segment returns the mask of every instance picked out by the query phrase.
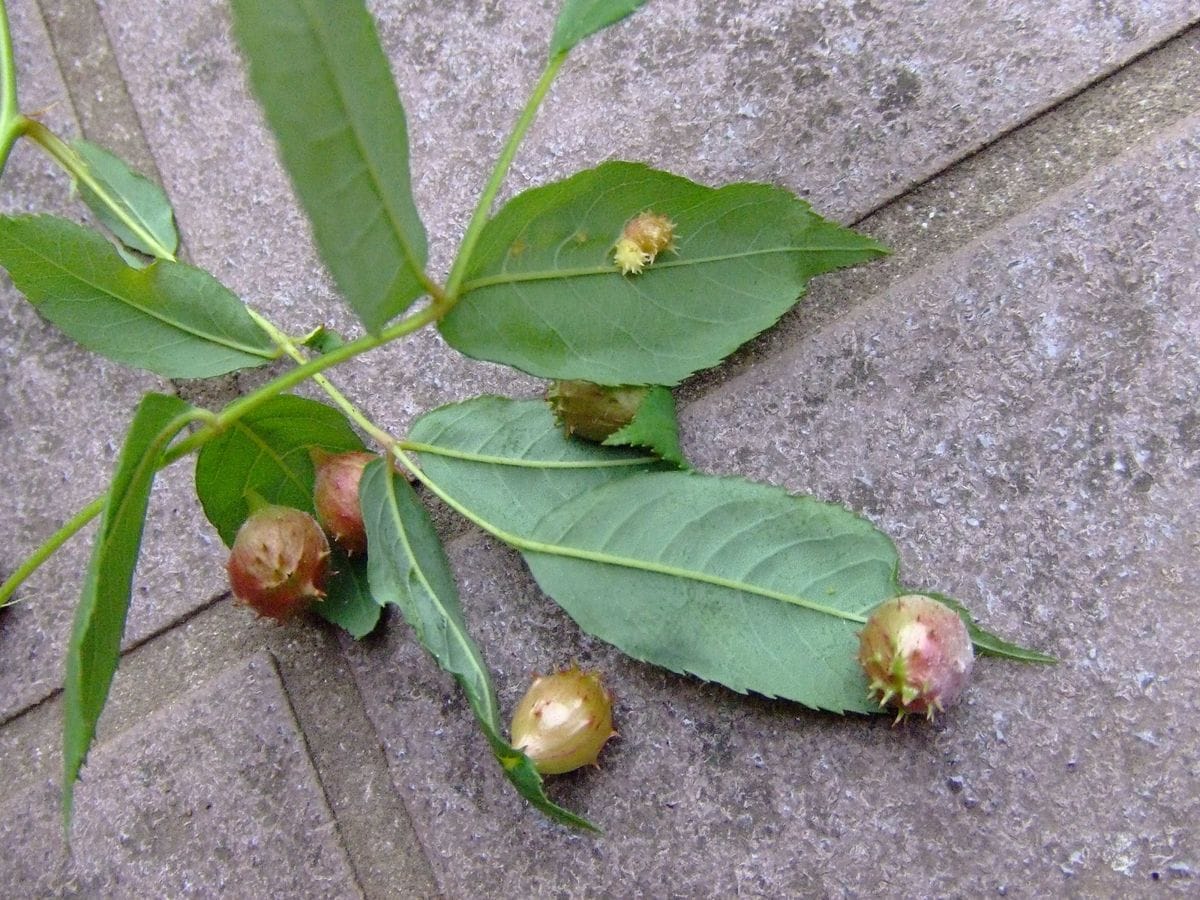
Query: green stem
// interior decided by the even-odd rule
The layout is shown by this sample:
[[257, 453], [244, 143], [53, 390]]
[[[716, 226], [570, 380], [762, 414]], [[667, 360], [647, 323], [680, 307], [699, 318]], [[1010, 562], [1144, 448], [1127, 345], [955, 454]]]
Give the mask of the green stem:
[[25, 117], [18, 117], [23, 132], [32, 139], [71, 176], [79, 183], [87, 187], [147, 247], [152, 249], [156, 257], [174, 262], [175, 255], [160, 243], [135, 217], [131, 216], [125, 205], [111, 195], [106, 187], [92, 176], [85, 161], [68, 145], [39, 121]]
[[[221, 433], [241, 417], [256, 409], [273, 397], [332, 366], [417, 330], [435, 320], [438, 313], [436, 306], [429, 306], [386, 329], [378, 335], [367, 335], [292, 369], [253, 392], [231, 403], [217, 414], [200, 411], [206, 422], [204, 426], [166, 450], [157, 464], [158, 471], [165, 468], [194, 452]], [[13, 595], [16, 590], [41, 564], [103, 509], [108, 497], [106, 492], [93, 500], [34, 551], [0, 587], [0, 606]], [[352, 418], [361, 425], [365, 420], [373, 437], [377, 431], [391, 442], [392, 438], [373, 425], [355, 408]]]
[[495, 165], [469, 223], [447, 280], [445, 293], [450, 302], [457, 300], [466, 271], [490, 214], [492, 207], [523, 138], [536, 117], [538, 110], [567, 56], [567, 52], [563, 51], [550, 59], [513, 129]]
[[107, 500], [107, 493], [94, 499], [67, 522], [62, 525], [52, 536], [35, 550], [0, 586], [0, 607], [6, 605], [19, 586], [65, 543], [101, 512]]
[[0, 0], [0, 173], [4, 169], [13, 145], [23, 132], [23, 118], [19, 113], [16, 85], [15, 65], [8, 14], [4, 0]]
[[[312, 376], [314, 381], [346, 415], [386, 451], [397, 441], [393, 437], [370, 420], [361, 409], [346, 397], [325, 375], [318, 373]], [[304, 365], [310, 360], [289, 336], [264, 317], [252, 309], [248, 308], [249, 314], [271, 337], [282, 350], [300, 365]]]
[[383, 330], [377, 335], [368, 334], [311, 360], [290, 370], [253, 392], [231, 403], [215, 416], [210, 424], [198, 430], [171, 448], [164, 456], [164, 467], [193, 452], [222, 432], [237, 420], [260, 407], [272, 398], [325, 370], [415, 331], [437, 319], [441, 310], [435, 303]]

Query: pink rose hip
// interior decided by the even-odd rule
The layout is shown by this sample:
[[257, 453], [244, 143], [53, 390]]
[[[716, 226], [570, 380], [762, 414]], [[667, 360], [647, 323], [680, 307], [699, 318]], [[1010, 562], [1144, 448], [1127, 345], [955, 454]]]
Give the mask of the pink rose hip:
[[915, 594], [894, 598], [879, 605], [872, 613], [860, 634], [859, 660], [869, 680], [868, 693], [883, 706], [897, 709], [897, 722], [909, 714], [923, 714], [930, 719], [957, 699], [967, 683], [973, 666], [974, 654], [971, 640], [962, 619], [951, 609], [933, 598]]
[[304, 610], [323, 597], [330, 553], [328, 541], [315, 519], [302, 511], [280, 506], [267, 505], [252, 513], [237, 533], [227, 566], [231, 586], [235, 597], [262, 615], [282, 622]]

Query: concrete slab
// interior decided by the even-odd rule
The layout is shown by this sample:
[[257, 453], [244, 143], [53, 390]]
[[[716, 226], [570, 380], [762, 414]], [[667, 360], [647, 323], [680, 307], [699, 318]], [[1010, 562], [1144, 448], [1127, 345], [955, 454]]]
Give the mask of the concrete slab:
[[[1143, 4], [1134, 2], [1001, 5], [945, 0], [893, 9], [882, 4], [838, 2], [807, 11], [786, 3], [720, 4], [652, 2], [625, 25], [582, 49], [556, 87], [513, 172], [512, 191], [618, 156], [642, 159], [712, 182], [752, 178], [782, 183], [810, 197], [830, 215], [853, 219], [1182, 28], [1199, 14], [1188, 0]], [[225, 4], [165, 0], [148, 15], [145, 0], [106, 0], [101, 10], [193, 257], [277, 320], [298, 332], [322, 319], [338, 328], [355, 328], [320, 268], [232, 47]], [[372, 4], [409, 114], [416, 191], [431, 237], [433, 272], [443, 271], [493, 159], [542, 62], [556, 4], [536, 0], [500, 5], [388, 1]], [[469, 363], [448, 352], [430, 333], [341, 369], [334, 378], [379, 421], [398, 431], [428, 407], [483, 391], [531, 392], [535, 383], [495, 367]]]
[[1195, 117], [794, 346], [776, 362], [733, 380], [685, 410], [684, 424], [691, 455], [704, 469], [739, 473], [846, 502], [876, 520], [897, 539], [909, 584], [933, 584], [962, 598], [993, 629], [1061, 656], [1053, 669], [984, 660], [963, 702], [934, 727], [845, 720], [725, 691], [636, 664], [579, 634], [520, 572], [517, 556], [480, 538], [457, 541], [452, 552], [473, 630], [486, 650], [508, 710], [526, 687], [528, 673], [577, 660], [604, 669], [618, 698], [618, 740], [599, 769], [557, 780], [554, 797], [598, 821], [608, 832], [594, 839], [553, 827], [514, 798], [491, 762], [460, 697], [395, 623], [378, 646], [352, 650], [360, 687], [443, 888], [448, 894], [750, 896], [1132, 896], [1158, 885], [1194, 891], [1200, 846], [1200, 742], [1192, 725], [1200, 709], [1190, 578], [1200, 535], [1194, 395], [1200, 376], [1200, 178], [1200, 115]]
[[5, 847], [7, 862], [0, 875], [4, 896], [180, 897], [185, 896], [278, 896], [324, 898], [361, 896], [277, 673], [270, 657], [259, 653], [94, 752], [79, 789], [70, 856], [64, 848], [55, 782], [29, 792], [0, 808], [0, 839]]
[[[104, 491], [129, 418], [142, 392], [173, 390], [164, 380], [115, 365], [84, 351], [40, 319], [5, 276], [0, 276], [0, 457], [0, 489], [8, 500], [7, 514], [0, 518], [0, 575], [5, 576], [74, 513]], [[206, 524], [191, 491], [185, 467], [160, 481], [145, 534], [145, 546], [127, 629], [128, 643], [140, 640], [197, 607], [225, 588], [217, 537]], [[20, 592], [21, 603], [0, 613], [0, 721], [45, 696], [60, 686], [63, 655], [90, 546], [90, 530], [63, 549]], [[30, 1], [10, 4], [22, 103], [28, 111], [46, 107], [46, 123], [66, 137], [78, 133], [37, 9]], [[69, 197], [70, 181], [31, 147], [18, 144], [0, 185], [0, 205], [7, 213], [45, 211], [80, 217]]]

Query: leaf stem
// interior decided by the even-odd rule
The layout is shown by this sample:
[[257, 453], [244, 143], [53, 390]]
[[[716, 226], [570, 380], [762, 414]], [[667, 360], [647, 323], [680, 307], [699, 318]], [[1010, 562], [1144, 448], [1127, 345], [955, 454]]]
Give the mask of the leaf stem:
[[257, 409], [272, 398], [329, 368], [418, 330], [436, 320], [440, 313], [440, 308], [435, 302], [377, 334], [367, 334], [308, 361], [288, 371], [251, 393], [232, 402], [213, 417], [210, 423], [173, 447], [164, 457], [164, 467], [193, 452], [223, 431], [240, 418]]
[[111, 210], [114, 215], [149, 248], [153, 249], [155, 257], [176, 262], [174, 254], [160, 243], [136, 218], [130, 215], [126, 206], [111, 195], [107, 188], [92, 176], [86, 163], [73, 148], [64, 142], [51, 130], [35, 119], [19, 116], [23, 133], [31, 138], [75, 180], [86, 187]]
[[[361, 409], [351, 401], [323, 374], [317, 373], [312, 376], [313, 380], [345, 414], [387, 452], [396, 443], [396, 439], [369, 419]], [[288, 335], [263, 316], [251, 308], [247, 307], [250, 316], [276, 343], [283, 351], [300, 365], [306, 364], [310, 359]]]
[[470, 220], [446, 283], [445, 293], [450, 303], [456, 301], [469, 264], [491, 212], [492, 207], [523, 138], [535, 119], [539, 108], [567, 57], [567, 51], [563, 51], [550, 58], [513, 129], [498, 159]]
[[52, 555], [64, 544], [101, 512], [107, 500], [107, 493], [94, 499], [65, 523], [47, 540], [36, 549], [0, 586], [0, 607], [6, 605], [18, 587]]
[[13, 145], [23, 132], [22, 124], [23, 118], [19, 113], [16, 85], [15, 65], [8, 14], [5, 1], [0, 0], [0, 173], [4, 169]]
[[[437, 319], [438, 307], [434, 304], [419, 311], [375, 335], [370, 334], [302, 364], [225, 407], [219, 414], [199, 409], [193, 419], [205, 419], [205, 425], [166, 450], [156, 465], [158, 470], [168, 467], [198, 449], [224, 431], [240, 418], [256, 409], [273, 397], [332, 366], [417, 330]], [[33, 552], [0, 586], [0, 606], [4, 605], [22, 583], [55, 552], [103, 509], [109, 495], [107, 490], [82, 509]], [[342, 396], [342, 400], [351, 408], [342, 408], [374, 438], [378, 432], [387, 440], [380, 440], [385, 447], [396, 441], [369, 421], [349, 400]], [[278, 331], [273, 325], [267, 332]], [[255, 314], [261, 324], [266, 321]]]

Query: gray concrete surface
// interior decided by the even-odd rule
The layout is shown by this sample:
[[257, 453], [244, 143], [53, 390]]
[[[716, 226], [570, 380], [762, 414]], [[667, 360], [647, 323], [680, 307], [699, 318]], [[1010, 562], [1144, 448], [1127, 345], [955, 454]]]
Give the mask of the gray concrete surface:
[[[0, 488], [9, 499], [9, 513], [0, 518], [0, 571], [5, 575], [71, 515], [106, 489], [113, 462], [132, 411], [143, 391], [173, 390], [169, 384], [145, 373], [130, 371], [85, 351], [42, 321], [5, 278], [0, 306], [0, 456], [6, 461], [0, 472]], [[126, 643], [147, 638], [224, 590], [223, 566], [213, 551], [219, 540], [206, 523], [185, 479], [166, 480], [153, 500], [138, 588], [139, 601], [131, 609]], [[70, 544], [27, 584], [22, 603], [6, 611], [0, 625], [7, 650], [0, 657], [0, 720], [49, 695], [61, 682], [63, 656], [73, 617], [72, 597], [77, 595], [89, 554], [89, 535]], [[47, 124], [66, 135], [78, 135], [67, 95], [35, 4], [14, 2], [11, 10], [22, 102], [29, 111], [45, 109]], [[5, 211], [50, 211], [79, 216], [70, 200], [70, 181], [32, 148], [19, 144], [0, 188]]]
[[[1129, 896], [1195, 892], [1200, 864], [1200, 748], [1189, 576], [1200, 538], [1196, 430], [1200, 102], [1200, 10], [1191, 2], [923, 3], [717, 4], [655, 0], [634, 19], [581, 49], [557, 85], [514, 170], [510, 192], [612, 157], [641, 158], [709, 182], [754, 178], [784, 184], [898, 249], [884, 264], [823, 279], [806, 305], [724, 367], [683, 387], [685, 440], [697, 463], [841, 500], [879, 522], [897, 539], [908, 580], [955, 592], [994, 629], [1062, 656], [1054, 670], [985, 661], [964, 703], [936, 727], [895, 729], [739, 695], [643, 666], [580, 634], [528, 579], [515, 555], [458, 525], [447, 528], [470, 619], [509, 709], [532, 671], [575, 660], [604, 668], [618, 695], [618, 740], [598, 770], [556, 780], [553, 795], [606, 827], [600, 839], [565, 832], [519, 804], [494, 768], [461, 700], [395, 618], [358, 645], [319, 625], [266, 628], [221, 599], [216, 538], [197, 520], [185, 470], [165, 478], [134, 603], [129, 645], [80, 799], [74, 862], [56, 844], [57, 674], [87, 542], [73, 544], [0, 619], [0, 826], [17, 862], [0, 873], [4, 896], [320, 893], [326, 896], [785, 896]], [[178, 212], [188, 255], [282, 323], [297, 330], [321, 319], [353, 331], [317, 262], [232, 50], [224, 4], [133, 0], [21, 0], [12, 4], [26, 107], [51, 104], [54, 126], [111, 143], [160, 173]], [[416, 191], [441, 266], [539, 62], [555, 5], [395, 2], [373, 4], [411, 120]], [[0, 525], [0, 572], [12, 567], [58, 521], [103, 487], [126, 412], [141, 390], [164, 387], [69, 347], [7, 287], [0, 299], [0, 483], [18, 506]], [[534, 380], [456, 358], [431, 333], [338, 370], [349, 393], [396, 431], [429, 406], [485, 391], [531, 394]], [[23, 150], [0, 185], [5, 209], [68, 209], [64, 181]], [[256, 845], [186, 840], [209, 793], [223, 832], [252, 836]], [[260, 376], [177, 389], [217, 401]], [[153, 822], [156, 841], [120, 845], [123, 821]], [[305, 828], [281, 828], [276, 789], [296, 801]], [[209, 722], [230, 730], [203, 755], [186, 752]], [[188, 758], [165, 779], [161, 760]]]

